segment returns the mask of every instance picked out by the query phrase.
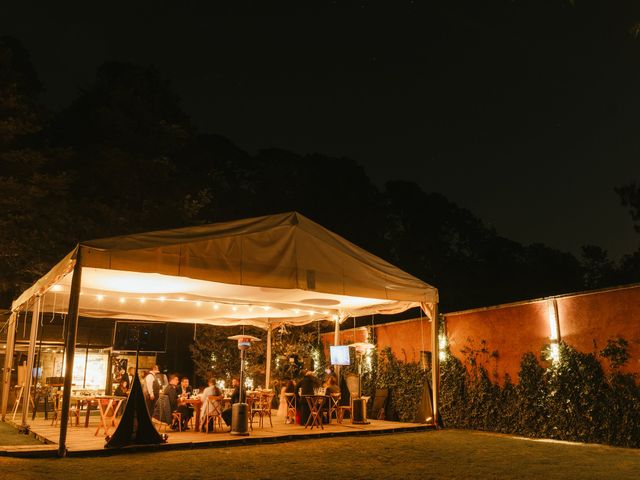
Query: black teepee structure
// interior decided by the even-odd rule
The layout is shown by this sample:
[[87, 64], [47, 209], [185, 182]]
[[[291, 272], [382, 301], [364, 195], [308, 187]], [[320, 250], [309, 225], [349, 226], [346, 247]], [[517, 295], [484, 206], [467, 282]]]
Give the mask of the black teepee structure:
[[159, 444], [164, 442], [163, 438], [156, 430], [153, 424], [147, 408], [139, 377], [136, 370], [133, 383], [127, 402], [126, 407], [119, 424], [113, 435], [106, 444], [104, 448], [120, 448], [129, 445], [144, 445]]

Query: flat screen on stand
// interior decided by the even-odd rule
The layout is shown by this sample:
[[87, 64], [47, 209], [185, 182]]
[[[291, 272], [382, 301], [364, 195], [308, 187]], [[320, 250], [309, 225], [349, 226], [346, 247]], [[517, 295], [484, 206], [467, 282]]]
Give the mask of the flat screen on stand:
[[350, 354], [348, 346], [330, 346], [330, 357], [332, 365], [346, 366], [351, 364], [350, 359]]

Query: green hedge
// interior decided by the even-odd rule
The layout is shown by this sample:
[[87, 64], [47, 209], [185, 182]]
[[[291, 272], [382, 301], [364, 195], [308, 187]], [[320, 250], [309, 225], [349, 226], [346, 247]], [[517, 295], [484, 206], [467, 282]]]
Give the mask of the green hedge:
[[[418, 362], [404, 362], [397, 359], [393, 354], [391, 348], [387, 347], [379, 351], [375, 349], [370, 352], [370, 362], [363, 362], [362, 369], [362, 393], [375, 399], [376, 389], [389, 389], [389, 395], [388, 400], [391, 404], [385, 409], [388, 415], [387, 420], [397, 420], [405, 422], [414, 422], [419, 407], [424, 383], [431, 380], [431, 369], [423, 369]], [[341, 374], [358, 373], [358, 360], [352, 353], [351, 366], [342, 367]], [[372, 401], [368, 404], [370, 410], [374, 402]]]
[[[640, 447], [640, 388], [634, 375], [622, 373], [620, 369], [629, 359], [627, 342], [620, 338], [608, 342], [607, 347], [597, 354], [580, 352], [565, 343], [559, 344], [560, 360], [553, 363], [539, 360], [533, 353], [526, 353], [522, 358], [516, 386], [507, 375], [502, 386], [492, 381], [486, 369], [475, 362], [477, 351], [465, 356], [465, 363], [449, 354], [441, 366], [441, 387], [440, 410], [444, 427], [466, 428], [564, 440], [601, 443], [630, 447]], [[606, 374], [598, 357], [611, 365]]]

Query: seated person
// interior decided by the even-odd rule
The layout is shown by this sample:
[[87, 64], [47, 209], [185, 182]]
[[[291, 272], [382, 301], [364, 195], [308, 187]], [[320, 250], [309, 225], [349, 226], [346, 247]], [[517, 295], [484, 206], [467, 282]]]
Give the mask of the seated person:
[[[233, 378], [232, 381], [233, 392], [231, 396], [231, 405], [239, 403], [240, 399], [240, 382], [238, 378]], [[230, 407], [222, 411], [222, 417], [225, 423], [230, 427], [232, 427], [232, 408]], [[246, 394], [243, 387], [242, 392], [242, 401], [246, 403]]]
[[127, 397], [128, 395], [128, 381], [123, 378], [120, 382], [114, 393], [115, 396]]
[[180, 396], [184, 398], [190, 398], [192, 394], [193, 390], [193, 389], [189, 384], [189, 380], [187, 376], [181, 378], [180, 383], [177, 387], [176, 391], [177, 391], [178, 396]]
[[203, 403], [203, 406], [201, 410], [201, 416], [200, 418], [203, 431], [205, 429], [204, 420], [207, 414], [209, 409], [208, 396], [221, 396], [222, 394], [219, 388], [216, 386], [214, 378], [209, 378], [207, 382], [208, 382], [208, 386], [206, 387], [201, 395], [201, 399]]
[[202, 396], [203, 394], [203, 401], [205, 401], [207, 397], [213, 395], [218, 396], [222, 395], [221, 389], [216, 386], [216, 382], [214, 378], [210, 378], [206, 381], [208, 386], [203, 390]]
[[[181, 414], [181, 418], [182, 422], [181, 427], [182, 430], [188, 430], [188, 423], [193, 414], [193, 410], [186, 405], [180, 405], [179, 403], [178, 386], [179, 380], [177, 375], [174, 374], [169, 377], [169, 384], [165, 389], [163, 393], [168, 397], [170, 410]], [[178, 429], [177, 425], [171, 425], [174, 430]]]
[[303, 377], [298, 383], [297, 386], [298, 391], [296, 392], [298, 396], [297, 400], [298, 408], [300, 415], [300, 424], [304, 426], [309, 418], [310, 410], [306, 399], [299, 397], [306, 395], [314, 395], [314, 390], [317, 383], [317, 379], [313, 371], [309, 370], [304, 372]]
[[337, 379], [334, 375], [330, 375], [325, 383], [325, 388], [326, 386], [325, 393], [327, 395], [336, 394], [340, 394], [341, 392]]
[[[193, 395], [193, 388], [189, 384], [189, 380], [187, 376], [180, 378], [180, 383], [177, 388], [177, 392], [180, 400], [190, 399]], [[186, 404], [187, 408], [191, 409], [191, 416], [193, 416], [194, 410], [194, 406], [191, 404]]]
[[[128, 397], [129, 389], [127, 380], [124, 375], [114, 393], [115, 396]], [[122, 401], [122, 404], [117, 413], [117, 416], [121, 416], [124, 411], [126, 407], [127, 400], [126, 399]]]
[[[325, 395], [330, 396], [333, 394], [342, 394], [338, 383], [336, 375], [329, 375], [325, 382]], [[327, 398], [322, 409], [325, 423], [330, 423], [329, 412], [330, 408], [332, 404], [333, 399]]]

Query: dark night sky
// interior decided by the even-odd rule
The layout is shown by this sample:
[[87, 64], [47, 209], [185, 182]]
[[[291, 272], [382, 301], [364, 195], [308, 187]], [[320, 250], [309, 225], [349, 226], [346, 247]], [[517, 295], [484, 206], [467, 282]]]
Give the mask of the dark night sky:
[[287, 5], [252, 8], [249, 2], [228, 2], [232, 7], [189, 5], [185, 2], [152, 2], [104, 3], [109, 9], [63, 7], [61, 2], [17, 2], [0, 10], [0, 33], [17, 37], [25, 44], [47, 90], [44, 100], [51, 108], [62, 108], [76, 96], [79, 87], [91, 83], [97, 66], [110, 59], [157, 66], [170, 80], [199, 131], [223, 134], [248, 151], [274, 146], [305, 153], [318, 152], [357, 159], [378, 184], [397, 178], [418, 181], [426, 191], [437, 191], [474, 212], [503, 235], [525, 243], [537, 241], [577, 253], [581, 244], [594, 243], [606, 247], [614, 257], [637, 249], [639, 238], [612, 187], [640, 179], [640, 38], [634, 38], [629, 29], [640, 20], [640, 7], [629, 8], [634, 2], [576, 1], [575, 8], [563, 0], [406, 2], [293, 2]]

